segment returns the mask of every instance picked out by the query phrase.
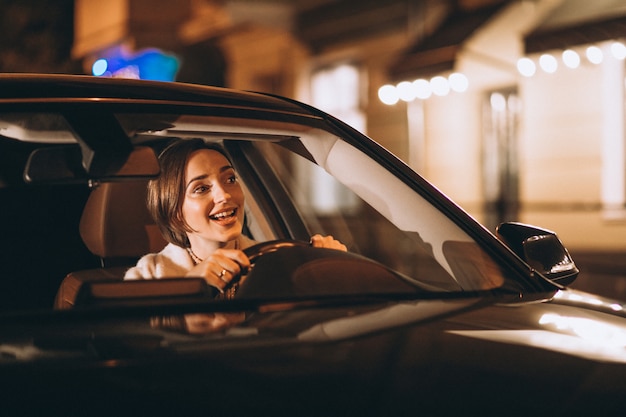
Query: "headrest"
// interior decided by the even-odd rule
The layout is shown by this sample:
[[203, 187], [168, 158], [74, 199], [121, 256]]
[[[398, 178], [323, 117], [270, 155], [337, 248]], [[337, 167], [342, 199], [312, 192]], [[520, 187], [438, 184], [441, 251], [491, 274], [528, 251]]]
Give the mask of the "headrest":
[[84, 208], [79, 227], [80, 234], [87, 248], [94, 254], [100, 257], [105, 261], [112, 258], [137, 258], [149, 253], [159, 252], [166, 244], [165, 240], [148, 212], [146, 205], [146, 189], [147, 181], [133, 181], [131, 182], [120, 182], [102, 183], [92, 191]]

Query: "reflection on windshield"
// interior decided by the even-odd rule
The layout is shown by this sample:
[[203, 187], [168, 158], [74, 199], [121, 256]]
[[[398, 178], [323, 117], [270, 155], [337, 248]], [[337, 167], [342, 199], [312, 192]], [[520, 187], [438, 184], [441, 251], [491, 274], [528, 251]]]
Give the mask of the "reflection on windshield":
[[245, 320], [245, 313], [197, 313], [195, 314], [190, 314], [171, 316], [156, 316], [150, 318], [150, 325], [152, 328], [193, 335], [198, 335], [216, 333], [224, 331], [233, 326], [237, 325]]
[[61, 114], [53, 113], [3, 113], [0, 117], [0, 135], [26, 142], [57, 143], [76, 143], [77, 140], [68, 123]]
[[[302, 140], [310, 154], [323, 168], [297, 154], [290, 152], [286, 158], [268, 158], [274, 170], [284, 183], [310, 230], [321, 230], [336, 237], [356, 252], [381, 263], [404, 275], [443, 291], [474, 290], [492, 289], [501, 286], [504, 281], [499, 267], [468, 235], [407, 185], [400, 181], [388, 171], [359, 151], [336, 138], [329, 138], [328, 142]], [[256, 144], [265, 155], [285, 154], [287, 149], [298, 147], [273, 144]], [[323, 177], [325, 194], [323, 203], [316, 202], [321, 195], [312, 180]], [[282, 159], [288, 159], [289, 165], [281, 164]], [[284, 175], [291, 170], [294, 175]]]

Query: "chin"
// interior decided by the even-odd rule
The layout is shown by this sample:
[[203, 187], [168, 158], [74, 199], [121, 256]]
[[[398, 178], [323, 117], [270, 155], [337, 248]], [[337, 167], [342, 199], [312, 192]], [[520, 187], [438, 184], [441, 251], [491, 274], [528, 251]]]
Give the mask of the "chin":
[[233, 240], [237, 238], [241, 235], [243, 230], [242, 225], [242, 224], [238, 222], [238, 223], [234, 225], [226, 231], [220, 234], [220, 238], [219, 240], [224, 243], [226, 243]]

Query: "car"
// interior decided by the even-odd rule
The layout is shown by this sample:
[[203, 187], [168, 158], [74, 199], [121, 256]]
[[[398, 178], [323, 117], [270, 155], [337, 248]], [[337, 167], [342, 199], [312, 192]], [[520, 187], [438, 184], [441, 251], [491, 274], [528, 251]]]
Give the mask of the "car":
[[[624, 303], [568, 288], [580, 271], [555, 231], [512, 221], [490, 231], [381, 145], [336, 118], [304, 103], [275, 95], [188, 84], [68, 75], [0, 74], [0, 174], [2, 257], [0, 304], [0, 405], [3, 416], [48, 415], [218, 415], [379, 416], [520, 415], [561, 416], [618, 414], [626, 408], [626, 320]], [[123, 280], [124, 273], [144, 254], [158, 251], [166, 244], [145, 207], [146, 183], [160, 174], [158, 155], [170, 142], [194, 138], [221, 144], [228, 152], [246, 195], [244, 232], [257, 243], [246, 250], [252, 264], [233, 299], [222, 298], [202, 278]], [[310, 246], [309, 237], [316, 233], [332, 235], [347, 246], [347, 252]]]

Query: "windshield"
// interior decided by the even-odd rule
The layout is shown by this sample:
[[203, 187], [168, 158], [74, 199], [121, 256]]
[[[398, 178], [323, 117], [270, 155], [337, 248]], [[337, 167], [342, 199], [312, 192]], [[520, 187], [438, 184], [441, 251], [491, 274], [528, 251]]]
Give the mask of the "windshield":
[[[153, 164], [161, 150], [174, 141], [196, 138], [222, 145], [231, 158], [245, 195], [245, 235], [256, 243], [281, 239], [307, 240], [314, 234], [332, 235], [347, 246], [350, 256], [322, 262], [305, 250], [301, 253], [304, 266], [285, 261], [296, 249], [276, 256], [274, 262], [283, 266], [277, 269], [270, 265], [258, 269], [257, 275], [288, 274], [293, 284], [304, 277], [317, 277], [319, 286], [307, 296], [401, 292], [465, 292], [503, 288], [519, 290], [525, 286], [490, 256], [483, 246], [436, 207], [408, 180], [403, 181], [365, 152], [352, 145], [354, 140], [369, 141], [364, 137], [344, 138], [332, 130], [291, 121], [162, 113], [115, 113], [99, 117], [97, 112], [88, 113], [96, 121], [93, 129], [84, 120], [78, 129], [71, 129], [76, 121], [57, 111], [6, 113], [0, 120], [0, 145], [4, 162], [0, 168], [0, 192], [4, 201], [11, 201], [3, 206], [4, 264], [9, 284], [3, 303], [5, 309], [53, 306], [67, 275], [87, 269], [88, 281], [101, 279], [103, 274], [92, 271], [113, 265], [117, 270], [108, 269], [105, 279], [122, 279], [125, 270], [133, 266], [143, 254], [159, 252], [164, 246], [149, 246], [163, 241], [155, 225], [145, 213], [136, 221], [134, 205], [146, 212], [145, 185], [154, 174]], [[113, 236], [100, 221], [88, 228], [82, 224], [91, 196], [98, 191], [101, 195], [109, 182], [125, 190], [120, 198], [110, 194], [107, 200], [115, 202], [124, 220], [122, 231], [132, 236], [115, 235], [113, 249], [109, 248]], [[114, 123], [115, 147], [101, 147], [100, 129]], [[142, 248], [123, 254], [128, 242], [138, 241], [139, 234], [146, 234]], [[330, 274], [351, 283], [351, 288], [331, 285], [323, 279]], [[86, 240], [85, 230], [98, 232], [95, 245]], [[91, 172], [83, 168], [87, 162], [98, 163]], [[377, 279], [383, 276], [398, 283], [390, 285]], [[278, 289], [268, 288], [267, 297], [278, 294]], [[287, 297], [293, 296], [294, 291], [281, 293]], [[389, 158], [390, 165], [402, 163]], [[32, 262], [33, 253], [41, 262]]]
[[345, 142], [331, 138], [326, 141], [301, 140], [305, 148], [319, 165], [295, 152], [285, 152], [286, 148], [297, 149], [295, 145], [282, 142], [255, 143], [262, 151], [277, 177], [282, 180], [303, 219], [310, 230], [321, 230], [340, 239], [353, 251], [384, 264], [396, 271], [439, 290], [452, 291], [471, 291], [498, 288], [505, 282], [500, 270], [487, 254], [462, 230], [413, 190], [371, 159]]

